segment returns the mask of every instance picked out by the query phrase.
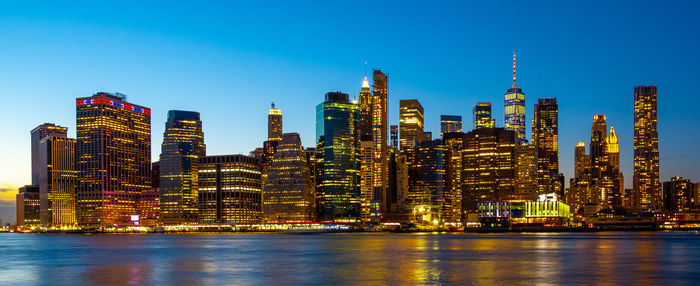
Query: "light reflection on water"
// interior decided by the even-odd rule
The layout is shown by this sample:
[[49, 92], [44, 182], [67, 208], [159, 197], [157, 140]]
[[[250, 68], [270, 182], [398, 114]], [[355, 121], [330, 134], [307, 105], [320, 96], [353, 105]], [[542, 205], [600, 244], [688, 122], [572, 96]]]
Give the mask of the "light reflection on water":
[[612, 232], [605, 233], [537, 234], [411, 234], [363, 233], [298, 235], [286, 234], [197, 234], [177, 235], [68, 235], [46, 234], [0, 234], [0, 285], [15, 284], [72, 284], [87, 285], [121, 283], [134, 284], [184, 284], [188, 285], [255, 284], [287, 285], [292, 284], [447, 284], [455, 283], [484, 284], [647, 284], [692, 283], [697, 281], [700, 268], [700, 235], [695, 232]]

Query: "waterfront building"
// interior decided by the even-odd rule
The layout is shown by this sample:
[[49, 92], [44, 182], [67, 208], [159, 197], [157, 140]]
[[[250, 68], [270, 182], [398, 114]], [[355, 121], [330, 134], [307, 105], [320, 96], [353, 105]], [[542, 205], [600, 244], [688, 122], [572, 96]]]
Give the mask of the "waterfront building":
[[280, 140], [283, 133], [283, 128], [282, 113], [280, 109], [276, 108], [275, 104], [272, 103], [268, 113], [268, 141], [276, 141]]
[[136, 199], [142, 191], [151, 187], [151, 113], [149, 108], [127, 102], [124, 94], [99, 92], [90, 97], [76, 99], [77, 122], [76, 167], [78, 174], [78, 182], [76, 190], [77, 206], [76, 210], [78, 223], [81, 227], [96, 228], [116, 225], [131, 222], [131, 215], [137, 214]]
[[312, 222], [314, 217], [314, 191], [311, 179], [307, 155], [302, 146], [300, 137], [298, 133], [284, 133], [282, 136], [271, 164], [268, 170], [268, 176], [264, 186], [263, 195], [263, 221], [273, 223], [296, 222]]
[[371, 205], [374, 198], [373, 164], [374, 162], [373, 152], [374, 142], [371, 140], [362, 140], [360, 143], [360, 158], [359, 162], [360, 166], [360, 190], [361, 220], [364, 222], [369, 222], [372, 216], [371, 211]]
[[394, 159], [390, 160], [391, 172], [393, 179], [390, 180], [390, 187], [391, 191], [390, 194], [391, 201], [389, 213], [393, 215], [408, 215], [411, 211], [411, 207], [409, 201], [409, 166], [407, 162], [407, 156], [398, 152], [394, 151], [392, 155]]
[[325, 101], [317, 106], [316, 131], [317, 152], [316, 161], [318, 165], [317, 170], [317, 184], [319, 199], [319, 217], [322, 221], [353, 222], [360, 219], [360, 175], [359, 171], [360, 159], [359, 131], [357, 127], [359, 123], [360, 111], [359, 106], [349, 101], [348, 94], [337, 92], [328, 92], [325, 97]]
[[522, 200], [510, 201], [482, 202], [477, 204], [478, 216], [483, 227], [490, 227], [530, 226], [567, 226], [569, 222], [570, 212], [570, 207], [566, 204], [558, 200], [555, 194], [543, 194], [536, 200]]
[[473, 129], [484, 128], [495, 128], [495, 119], [492, 118], [492, 107], [490, 102], [478, 102], [473, 108], [472, 112], [473, 116]]
[[399, 126], [400, 132], [400, 149], [402, 150], [415, 147], [417, 143], [421, 142], [424, 131], [424, 111], [422, 106], [418, 100], [414, 99], [410, 99], [408, 100], [400, 100], [400, 122]]
[[465, 134], [462, 153], [462, 210], [467, 213], [476, 212], [476, 205], [480, 202], [497, 202], [512, 198], [515, 193], [516, 181], [516, 173], [517, 147], [520, 141], [516, 132], [502, 128], [479, 128]]
[[398, 149], [399, 147], [399, 143], [398, 145], [399, 139], [399, 129], [398, 125], [391, 125], [390, 128], [390, 146], [393, 148]]
[[464, 134], [461, 132], [457, 132], [453, 133], [447, 133], [443, 134], [443, 145], [447, 148], [446, 181], [444, 200], [443, 221], [450, 224], [459, 224], [462, 220], [462, 156], [461, 151], [463, 146]]
[[562, 187], [559, 183], [558, 128], [558, 106], [556, 98], [540, 98], [534, 108], [532, 127], [532, 142], [536, 149], [537, 155], [537, 183], [538, 193], [542, 194], [549, 193], [556, 193], [563, 196]]
[[208, 224], [219, 223], [229, 224], [236, 223], [257, 223], [261, 222], [262, 204], [262, 185], [259, 158], [243, 155], [219, 155], [201, 157], [198, 172], [200, 223]]
[[43, 167], [39, 170], [40, 216], [42, 226], [65, 227], [73, 227], [76, 223], [76, 205], [75, 192], [77, 172], [75, 166], [75, 151], [76, 139], [65, 138], [64, 134], [55, 135], [51, 134], [40, 140], [39, 147], [39, 164]]
[[199, 222], [198, 181], [198, 174], [199, 160], [206, 155], [206, 147], [199, 113], [190, 111], [169, 110], [163, 138], [162, 149], [159, 162], [160, 182], [160, 201], [161, 219], [164, 224], [192, 224]]
[[375, 209], [373, 216], [378, 220], [382, 213], [388, 212], [389, 207], [387, 195], [388, 175], [388, 148], [387, 144], [388, 136], [388, 80], [387, 75], [378, 69], [374, 69], [373, 74], [372, 121], [373, 159], [373, 168], [372, 172], [373, 180], [373, 197]]
[[512, 88], [508, 89], [504, 96], [505, 110], [504, 108], [505, 120], [505, 129], [515, 131], [518, 139], [522, 141], [526, 138], [525, 96], [521, 88], [516, 88], [516, 56], [514, 52], [513, 57], [513, 83]]
[[462, 116], [452, 115], [442, 115], [440, 116], [441, 120], [440, 123], [441, 129], [440, 134], [441, 138], [443, 137], [445, 133], [462, 132]]
[[661, 193], [661, 188], [659, 182], [659, 160], [657, 118], [657, 86], [636, 86], [634, 89], [634, 171], [632, 201], [634, 209], [660, 209], [662, 204]]
[[159, 188], [154, 188], [145, 190], [140, 194], [137, 202], [138, 208], [138, 221], [140, 225], [154, 226], [158, 224], [160, 220], [161, 214], [161, 194]]
[[52, 123], [45, 123], [38, 126], [30, 131], [31, 143], [31, 151], [32, 185], [39, 186], [39, 172], [46, 166], [40, 163], [40, 149], [39, 144], [42, 139], [52, 134], [55, 137], [67, 137], [67, 128], [56, 125]]
[[36, 226], [40, 225], [40, 195], [39, 186], [33, 185], [27, 185], [19, 188], [19, 192], [16, 196], [16, 224], [20, 226]]
[[538, 151], [537, 147], [533, 144], [520, 144], [516, 147], [517, 153], [517, 158], [515, 168], [515, 184], [515, 192], [519, 195], [526, 195], [538, 193], [541, 193], [538, 182], [540, 178], [539, 176]]
[[[444, 210], [451, 210], [451, 206], [444, 203], [451, 203], [451, 198], [446, 198], [449, 193], [449, 186], [447, 173], [447, 166], [449, 159], [449, 153], [447, 147], [443, 145], [441, 139], [431, 141], [425, 141], [421, 143], [419, 147], [415, 148], [415, 163], [411, 167], [408, 199], [410, 202], [417, 222], [441, 223], [444, 221], [443, 214]], [[416, 210], [429, 210], [429, 213], [421, 213]]]
[[590, 168], [590, 157], [586, 153], [586, 147], [584, 142], [580, 142], [576, 144], [574, 156], [575, 168], [574, 177], [577, 178], [581, 176], [585, 171]]
[[663, 195], [664, 209], [668, 211], [689, 211], [695, 209], [697, 192], [698, 191], [690, 180], [679, 177], [672, 177], [670, 181], [663, 182]]

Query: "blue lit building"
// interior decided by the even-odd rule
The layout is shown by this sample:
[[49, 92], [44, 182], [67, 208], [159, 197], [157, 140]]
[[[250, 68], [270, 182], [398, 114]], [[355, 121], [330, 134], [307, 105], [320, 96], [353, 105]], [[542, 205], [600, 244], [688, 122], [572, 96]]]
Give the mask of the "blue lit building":
[[349, 101], [348, 94], [337, 92], [330, 92], [325, 95], [325, 101], [317, 106], [316, 140], [317, 144], [317, 194], [319, 218], [323, 221], [344, 222], [354, 222], [360, 219], [360, 181], [359, 162], [360, 158], [359, 129], [360, 107], [355, 103]]

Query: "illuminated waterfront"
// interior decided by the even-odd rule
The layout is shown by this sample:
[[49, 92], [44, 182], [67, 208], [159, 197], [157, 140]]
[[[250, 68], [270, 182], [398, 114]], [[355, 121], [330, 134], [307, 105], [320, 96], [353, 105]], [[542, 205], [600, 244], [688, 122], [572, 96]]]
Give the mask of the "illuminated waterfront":
[[43, 234], [0, 234], [0, 270], [0, 284], [58, 284], [89, 285], [110, 283], [207, 285], [240, 284], [418, 284], [464, 283], [553, 284], [691, 284], [698, 279], [696, 271], [700, 266], [700, 232], [602, 232], [598, 233], [522, 234], [412, 234], [356, 233], [300, 235], [288, 234], [211, 234], [89, 235]]

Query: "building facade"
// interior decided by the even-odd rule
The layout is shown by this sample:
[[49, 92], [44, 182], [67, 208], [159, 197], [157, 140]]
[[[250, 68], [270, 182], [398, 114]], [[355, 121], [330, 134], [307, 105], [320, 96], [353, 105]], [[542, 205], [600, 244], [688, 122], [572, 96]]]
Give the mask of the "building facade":
[[206, 155], [206, 147], [199, 113], [190, 111], [170, 110], [166, 123], [159, 166], [160, 170], [160, 216], [164, 224], [192, 224], [199, 222], [198, 181], [198, 174], [199, 160]]
[[441, 132], [441, 138], [443, 137], [445, 133], [463, 132], [462, 131], [462, 116], [452, 115], [441, 115], [440, 118], [441, 118], [440, 122]]
[[381, 216], [381, 213], [387, 212], [389, 208], [387, 193], [388, 177], [388, 102], [388, 76], [380, 70], [374, 69], [373, 74], [372, 122], [373, 158], [373, 197], [375, 208], [374, 217]]
[[39, 144], [39, 163], [42, 167], [39, 172], [40, 176], [39, 180], [41, 224], [45, 226], [60, 227], [74, 227], [76, 223], [76, 203], [75, 192], [77, 175], [75, 163], [75, 152], [76, 140], [61, 136], [49, 135], [41, 140]]
[[490, 102], [479, 102], [474, 106], [472, 111], [473, 117], [473, 129], [484, 128], [495, 128], [495, 119], [492, 118], [492, 107]]
[[16, 196], [16, 224], [20, 226], [24, 226], [28, 227], [33, 226], [39, 226], [41, 222], [40, 217], [40, 196], [39, 187], [35, 185], [27, 185], [19, 188], [19, 192]]
[[668, 211], [689, 211], [695, 209], [696, 201], [697, 196], [695, 186], [690, 180], [679, 177], [673, 177], [671, 180], [663, 183], [663, 193], [664, 209]]
[[268, 176], [263, 189], [263, 221], [275, 223], [290, 222], [310, 222], [314, 220], [314, 191], [307, 156], [301, 144], [299, 133], [284, 133], [278, 147], [268, 171]]
[[42, 165], [39, 160], [40, 160], [39, 144], [42, 139], [52, 134], [55, 137], [67, 137], [67, 128], [56, 125], [52, 123], [44, 123], [30, 131], [31, 143], [31, 156], [32, 178], [32, 185], [39, 185], [39, 181], [40, 171], [46, 165]]
[[317, 106], [316, 130], [317, 154], [316, 158], [317, 170], [317, 193], [319, 197], [319, 219], [323, 221], [348, 222], [354, 222], [360, 220], [360, 157], [359, 132], [358, 128], [360, 113], [359, 106], [349, 101], [348, 94], [337, 92], [330, 92], [325, 95], [325, 101]]
[[563, 192], [558, 180], [559, 176], [558, 136], [558, 106], [556, 98], [540, 98], [534, 108], [532, 127], [532, 142], [537, 151], [537, 181], [538, 193], [544, 194], [549, 193], [556, 193], [561, 196]]
[[634, 171], [632, 200], [634, 209], [660, 209], [662, 205], [661, 196], [661, 188], [659, 182], [659, 158], [658, 141], [657, 118], [657, 86], [636, 86], [634, 89]]
[[205, 156], [200, 159], [199, 174], [199, 215], [200, 223], [210, 224], [260, 223], [262, 213], [262, 184], [259, 161], [256, 157], [241, 155], [221, 155], [219, 156]]
[[414, 99], [410, 99], [408, 100], [400, 100], [400, 122], [399, 126], [400, 132], [400, 149], [402, 150], [415, 147], [417, 143], [421, 142], [424, 130], [424, 111], [422, 106], [418, 100]]
[[76, 167], [78, 174], [78, 182], [76, 192], [77, 206], [76, 210], [78, 223], [81, 227], [94, 228], [124, 224], [131, 222], [131, 215], [137, 215], [136, 200], [142, 191], [151, 187], [151, 113], [149, 108], [127, 102], [124, 94], [99, 92], [90, 97], [76, 99], [77, 122]]
[[280, 109], [276, 108], [275, 104], [272, 103], [268, 113], [268, 141], [276, 141], [280, 140], [283, 133], [283, 128], [282, 113]]
[[505, 129], [515, 131], [519, 140], [526, 140], [526, 126], [525, 95], [521, 88], [516, 88], [516, 72], [515, 74], [516, 63], [515, 52], [513, 58], [513, 83], [512, 88], [508, 89], [504, 96], [504, 101]]

